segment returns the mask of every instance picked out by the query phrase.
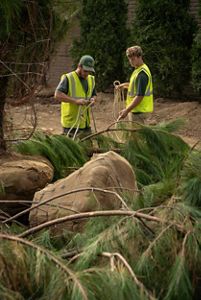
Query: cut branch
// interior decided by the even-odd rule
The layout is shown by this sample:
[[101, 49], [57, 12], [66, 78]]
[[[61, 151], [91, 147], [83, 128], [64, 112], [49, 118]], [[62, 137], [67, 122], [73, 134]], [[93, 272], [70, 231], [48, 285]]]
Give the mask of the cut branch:
[[88, 300], [87, 294], [86, 293], [83, 287], [75, 275], [69, 268], [65, 266], [65, 264], [61, 262], [58, 258], [47, 250], [31, 242], [24, 239], [19, 238], [19, 237], [3, 234], [0, 233], [0, 239], [2, 239], [20, 243], [25, 245], [36, 250], [41, 252], [42, 253], [46, 256], [60, 268], [63, 272], [69, 276], [68, 280], [69, 279], [71, 278], [75, 283], [80, 291], [80, 292], [82, 295], [84, 300]]
[[[138, 218], [143, 218], [149, 221], [151, 221], [159, 223], [166, 223], [168, 222], [164, 220], [157, 217], [144, 214], [136, 211], [132, 211], [128, 210], [129, 211], [121, 210], [106, 210], [104, 211], [100, 211], [86, 212], [72, 215], [59, 218], [46, 222], [31, 228], [25, 231], [18, 236], [20, 237], [24, 237], [31, 234], [35, 233], [43, 229], [54, 225], [59, 224], [66, 222], [83, 219], [88, 218], [100, 217], [109, 216], [132, 216]], [[177, 227], [181, 229], [179, 225], [177, 225]]]
[[107, 128], [105, 129], [100, 131], [85, 137], [84, 138], [80, 140], [82, 142], [92, 138], [94, 138], [94, 137], [107, 132], [111, 132], [124, 131], [131, 132], [135, 132], [139, 131], [139, 127], [138, 129], [134, 128], [136, 129], [120, 128]]
[[104, 252], [100, 254], [103, 256], [111, 258], [110, 259], [114, 257], [117, 257], [126, 268], [131, 276], [134, 282], [147, 297], [148, 299], [152, 300], [156, 300], [156, 298], [151, 295], [150, 292], [148, 292], [144, 285], [140, 282], [134, 272], [129, 264], [123, 256], [119, 253], [114, 253]]
[[[24, 205], [24, 206], [26, 205], [30, 207], [30, 205], [31, 205], [33, 201], [31, 200], [0, 200], [0, 205], [1, 203], [4, 204], [15, 204], [15, 203]], [[76, 213], [80, 213], [80, 211], [78, 211], [68, 207], [69, 206], [65, 206], [58, 204], [51, 204], [47, 203], [46, 205], [52, 207], [54, 207], [68, 211], [70, 211]], [[40, 203], [40, 201], [35, 201], [35, 203]]]
[[[107, 132], [118, 131], [124, 131], [135, 132], [139, 130], [141, 128], [146, 126], [144, 126], [144, 125], [134, 121], [124, 121], [126, 120], [122, 121], [118, 120], [110, 124], [107, 128], [95, 133], [87, 136], [80, 140], [82, 142], [88, 139], [92, 138], [96, 136]], [[111, 127], [117, 124], [119, 124], [120, 123], [132, 123], [138, 126], [140, 126], [140, 128], [112, 128]]]
[[6, 223], [11, 221], [29, 212], [34, 209], [46, 204], [47, 203], [54, 200], [64, 196], [70, 195], [71, 194], [80, 192], [85, 191], [93, 191], [91, 192], [97, 191], [105, 193], [107, 193], [115, 195], [126, 208], [127, 206], [125, 202], [120, 195], [113, 191], [101, 189], [102, 188], [90, 187], [84, 187], [86, 188], [81, 188], [69, 191], [70, 192], [63, 193], [53, 197], [45, 200], [31, 207], [26, 209], [11, 217], [5, 220], [3, 223]]

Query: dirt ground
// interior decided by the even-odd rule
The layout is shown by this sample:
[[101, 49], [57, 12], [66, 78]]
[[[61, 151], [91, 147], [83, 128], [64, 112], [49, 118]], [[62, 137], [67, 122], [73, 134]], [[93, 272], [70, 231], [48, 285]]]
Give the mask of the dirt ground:
[[[178, 118], [182, 118], [185, 120], [185, 124], [179, 133], [191, 146], [201, 139], [201, 102], [193, 101], [184, 101], [159, 98], [154, 100], [154, 112], [148, 117], [147, 123], [150, 124], [171, 120]], [[51, 98], [36, 98], [34, 101], [34, 105], [37, 118], [37, 128], [35, 129], [41, 130], [47, 133], [57, 134], [61, 134], [60, 115], [60, 104], [56, 103], [55, 99]], [[114, 121], [117, 116], [118, 107], [114, 103], [114, 94], [109, 94], [99, 93], [98, 96], [97, 103], [93, 109], [96, 127], [98, 131], [104, 129]], [[12, 132], [11, 128], [15, 127], [15, 132], [19, 131], [20, 133], [22, 128], [24, 131], [31, 130], [33, 118], [29, 117], [32, 110], [31, 106], [27, 105], [15, 107], [8, 106], [6, 110], [7, 112], [7, 128], [11, 123], [9, 132]], [[114, 114], [113, 111], [117, 111]], [[93, 121], [92, 126], [93, 128]]]

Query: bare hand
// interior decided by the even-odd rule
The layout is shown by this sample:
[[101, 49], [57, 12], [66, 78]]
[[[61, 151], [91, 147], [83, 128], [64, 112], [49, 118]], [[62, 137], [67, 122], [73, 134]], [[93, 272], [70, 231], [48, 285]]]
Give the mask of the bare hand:
[[96, 101], [95, 98], [91, 97], [93, 98], [90, 98], [90, 102], [91, 106], [95, 106], [94, 105]]
[[124, 83], [120, 84], [116, 84], [115, 87], [116, 90], [120, 90], [125, 88], [124, 84], [125, 85]]
[[81, 105], [82, 106], [90, 104], [89, 103], [89, 101], [85, 99], [78, 99], [76, 102], [77, 105]]
[[118, 85], [115, 85], [115, 89], [120, 90], [118, 89], [125, 90], [123, 89], [128, 89], [129, 85], [129, 83], [127, 82], [123, 83], [122, 83]]
[[116, 84], [115, 86], [115, 90], [117, 90], [121, 89], [121, 85], [120, 84]]
[[119, 121], [120, 119], [124, 119], [128, 114], [128, 113], [127, 109], [124, 109], [119, 112], [119, 116], [117, 120]]

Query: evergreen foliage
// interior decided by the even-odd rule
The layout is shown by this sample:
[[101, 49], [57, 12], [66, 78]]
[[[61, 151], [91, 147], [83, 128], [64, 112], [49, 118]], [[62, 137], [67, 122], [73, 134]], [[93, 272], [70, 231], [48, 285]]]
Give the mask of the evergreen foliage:
[[[134, 167], [138, 166], [139, 170], [146, 175], [147, 182], [137, 175], [140, 192], [137, 196], [122, 197], [134, 215], [128, 217], [122, 216], [101, 217], [89, 219], [82, 231], [77, 233], [65, 232], [64, 235], [54, 236], [47, 230], [34, 234], [26, 239], [20, 239], [16, 236], [26, 229], [15, 224], [2, 224], [0, 238], [0, 298], [5, 300], [16, 299], [75, 299], [101, 300], [110, 299], [131, 300], [129, 299], [160, 300], [183, 300], [200, 299], [201, 227], [200, 194], [200, 172], [201, 151], [192, 149], [177, 136], [173, 132], [181, 122], [169, 124], [163, 124], [151, 127], [137, 125], [135, 131], [126, 131], [130, 141], [125, 140], [125, 144], [119, 144], [119, 150], [123, 155], [127, 155]], [[39, 135], [35, 138], [40, 146], [35, 149], [42, 149], [41, 143], [55, 151], [60, 146], [58, 153], [59, 160], [61, 154], [60, 150], [69, 145], [68, 149], [76, 149], [81, 146], [76, 142], [69, 142], [68, 138], [55, 136], [47, 137]], [[98, 140], [103, 148], [117, 146], [112, 139], [101, 135], [102, 138], [95, 136], [91, 140]], [[137, 218], [136, 212], [141, 213], [148, 217], [155, 217], [158, 221], [154, 222], [146, 218]], [[54, 156], [51, 152], [48, 157]]]
[[59, 135], [50, 136], [44, 135], [40, 133], [36, 133], [32, 139], [18, 143], [15, 147], [16, 150], [22, 154], [31, 155], [39, 155], [47, 158], [52, 164], [54, 168], [54, 180], [67, 176], [70, 172], [69, 168], [78, 168], [82, 166], [87, 160], [87, 156], [85, 151], [83, 147], [69, 138], [65, 136]]
[[[53, 0], [40, 0], [42, 1], [17, 0], [13, 1], [3, 0], [0, 3], [0, 73], [1, 77], [0, 86], [0, 151], [6, 151], [6, 144], [4, 138], [5, 127], [4, 120], [4, 108], [7, 96], [11, 96], [16, 101], [23, 99], [27, 102], [35, 90], [38, 85], [46, 85], [46, 71], [48, 67], [50, 56], [54, 51], [57, 44], [66, 32], [69, 22], [68, 16], [72, 9], [75, 9], [75, 3], [70, 6], [68, 2], [65, 3]], [[61, 7], [65, 14], [60, 13]], [[76, 4], [80, 3], [76, 0]]]
[[200, 208], [201, 206], [201, 176], [200, 172], [201, 166], [201, 158], [200, 151], [193, 151], [195, 152], [191, 153], [185, 163], [185, 166], [181, 174], [181, 179], [182, 177], [181, 184], [181, 191], [185, 202], [190, 205], [195, 206]]
[[132, 44], [139, 44], [143, 49], [145, 56], [145, 62], [149, 66], [153, 76], [154, 86], [155, 93], [159, 95], [182, 95], [184, 88], [190, 77], [191, 67], [191, 51], [193, 38], [196, 28], [195, 22], [189, 14], [189, 0], [182, 1], [174, 0], [167, 0], [163, 1], [157, 0], [152, 0], [148, 1], [144, 0], [139, 0], [133, 24], [132, 39]]
[[133, 166], [135, 170], [137, 178], [139, 184], [146, 185], [154, 183], [170, 178], [174, 175], [175, 176], [180, 169], [184, 159], [189, 149], [188, 145], [179, 137], [175, 135], [168, 132], [168, 130], [172, 131], [174, 126], [169, 125], [165, 127], [163, 124], [165, 130], [152, 127], [145, 126], [141, 128], [135, 133], [127, 138], [128, 142], [122, 147], [122, 154]]
[[[23, 2], [18, 0], [14, 1], [8, 1], [2, 0], [0, 6], [0, 39], [6, 41], [0, 52], [2, 61], [4, 60], [8, 68], [2, 65], [0, 69], [1, 74], [9, 74], [11, 69], [14, 72], [19, 73], [20, 80], [16, 80], [16, 77], [10, 76], [8, 84], [7, 93], [18, 96], [22, 96], [28, 92], [27, 87], [28, 85], [31, 89], [37, 83], [41, 82], [41, 76], [44, 68], [43, 64], [48, 62], [50, 55], [59, 41], [66, 31], [68, 25], [67, 20], [56, 12], [55, 1], [53, 0], [35, 2], [25, 1]], [[23, 80], [26, 84], [21, 84]], [[54, 39], [54, 43], [50, 42]], [[29, 63], [29, 68], [27, 67]]]
[[88, 54], [95, 58], [96, 81], [97, 89], [103, 91], [107, 88], [117, 79], [122, 80], [124, 79], [123, 61], [127, 44], [127, 35], [128, 33], [126, 28], [127, 12], [127, 7], [124, 0], [113, 0], [109, 1], [103, 0], [82, 0], [82, 12], [80, 18], [80, 22], [81, 34], [80, 41], [75, 41], [72, 51], [73, 58], [76, 64], [79, 62], [79, 58], [84, 54]]

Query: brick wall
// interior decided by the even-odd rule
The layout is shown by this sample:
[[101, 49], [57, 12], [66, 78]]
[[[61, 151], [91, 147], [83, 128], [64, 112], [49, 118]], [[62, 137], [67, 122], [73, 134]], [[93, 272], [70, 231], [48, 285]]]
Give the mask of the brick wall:
[[[70, 72], [72, 69], [72, 60], [69, 53], [69, 50], [72, 45], [72, 40], [78, 37], [79, 37], [80, 32], [79, 27], [79, 22], [77, 18], [75, 18], [73, 24], [72, 24], [70, 29], [68, 30], [66, 38], [61, 42], [55, 54], [52, 58], [50, 65], [49, 71], [47, 77], [48, 85], [53, 86], [51, 87], [56, 87], [59, 81], [60, 77], [63, 73]], [[137, 0], [126, 0], [128, 5], [128, 26], [130, 26], [133, 21], [133, 15], [134, 15], [137, 2]], [[198, 22], [198, 23], [201, 28], [201, 19], [198, 15], [199, 0], [191, 0], [190, 9], [190, 14], [193, 15]]]
[[51, 87], [56, 87], [59, 82], [61, 75], [65, 73], [70, 72], [72, 69], [72, 64], [73, 64], [71, 56], [69, 51], [72, 45], [73, 39], [78, 38], [79, 38], [80, 32], [79, 27], [79, 23], [77, 18], [76, 17], [71, 25], [71, 26], [67, 32], [67, 36], [64, 39], [59, 45], [57, 50], [52, 59], [50, 63], [49, 71], [47, 75], [47, 79], [48, 85], [53, 86]]
[[132, 23], [134, 18], [135, 10], [137, 4], [137, 0], [128, 0], [126, 1], [128, 5], [128, 25], [129, 27]]

